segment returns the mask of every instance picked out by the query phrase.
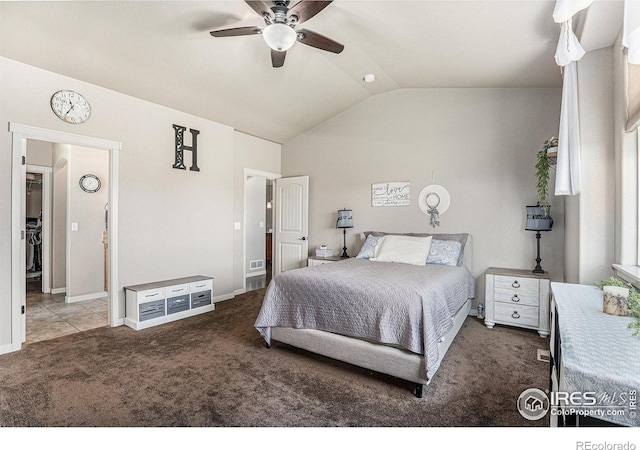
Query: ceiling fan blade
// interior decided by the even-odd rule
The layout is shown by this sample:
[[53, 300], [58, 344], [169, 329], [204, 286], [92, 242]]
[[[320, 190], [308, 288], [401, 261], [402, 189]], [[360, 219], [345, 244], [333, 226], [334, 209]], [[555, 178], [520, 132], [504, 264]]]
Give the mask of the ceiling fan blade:
[[265, 13], [266, 14], [270, 16], [272, 15], [272, 11], [270, 7], [264, 2], [259, 0], [245, 0], [246, 3], [259, 15], [264, 18]]
[[215, 37], [222, 37], [241, 36], [258, 34], [262, 34], [262, 28], [255, 26], [249, 26], [247, 27], [243, 27], [226, 29], [218, 30], [211, 31], [210, 34]]
[[284, 63], [286, 54], [286, 51], [277, 51], [272, 49], [271, 54], [272, 64], [274, 68], [282, 67]]
[[341, 53], [345, 46], [333, 40], [315, 32], [306, 29], [302, 29], [297, 31], [298, 35], [298, 41], [304, 44], [327, 51], [335, 53]]
[[326, 1], [314, 0], [302, 0], [289, 9], [287, 16], [290, 17], [294, 15], [298, 17], [297, 23], [301, 23], [311, 18], [317, 14], [329, 5], [333, 0]]

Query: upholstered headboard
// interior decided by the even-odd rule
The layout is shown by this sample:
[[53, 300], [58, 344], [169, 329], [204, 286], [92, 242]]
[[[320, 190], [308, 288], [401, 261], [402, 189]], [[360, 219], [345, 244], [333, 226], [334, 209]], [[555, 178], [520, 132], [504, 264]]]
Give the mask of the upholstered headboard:
[[[387, 233], [390, 234], [405, 234], [417, 236], [434, 236], [434, 239], [445, 239], [449, 238], [453, 240], [460, 240], [462, 235], [466, 234], [467, 236], [464, 247], [463, 256], [463, 265], [467, 267], [473, 275], [473, 254], [472, 235], [468, 233], [449, 234], [433, 233]], [[358, 241], [359, 247], [360, 249], [365, 242], [366, 238], [366, 233], [358, 233]]]

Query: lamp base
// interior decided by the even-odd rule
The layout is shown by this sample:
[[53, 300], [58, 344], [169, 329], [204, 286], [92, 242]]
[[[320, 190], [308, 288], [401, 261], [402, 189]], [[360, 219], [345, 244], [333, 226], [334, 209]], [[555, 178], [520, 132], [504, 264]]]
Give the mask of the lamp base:
[[349, 258], [349, 257], [346, 251], [347, 251], [346, 242], [346, 228], [343, 228], [343, 241], [344, 239], [343, 254], [340, 256], [343, 258]]
[[540, 264], [541, 260], [540, 255], [540, 241], [541, 235], [540, 231], [536, 231], [537, 249], [537, 254], [536, 261], [537, 265], [536, 266], [533, 270], [532, 272], [535, 273], [544, 274], [545, 272], [542, 268]]

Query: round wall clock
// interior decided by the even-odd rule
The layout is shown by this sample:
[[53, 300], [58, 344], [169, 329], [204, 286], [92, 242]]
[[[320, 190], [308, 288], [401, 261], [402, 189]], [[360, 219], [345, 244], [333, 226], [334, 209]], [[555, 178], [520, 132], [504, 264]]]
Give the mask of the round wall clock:
[[51, 107], [54, 113], [62, 120], [68, 123], [75, 124], [84, 123], [90, 117], [91, 109], [89, 102], [80, 94], [76, 92], [68, 90], [62, 90], [53, 94], [51, 98]]
[[90, 193], [94, 193], [98, 191], [101, 187], [101, 183], [100, 179], [96, 176], [92, 174], [86, 174], [80, 178], [79, 184], [81, 188], [86, 192]]

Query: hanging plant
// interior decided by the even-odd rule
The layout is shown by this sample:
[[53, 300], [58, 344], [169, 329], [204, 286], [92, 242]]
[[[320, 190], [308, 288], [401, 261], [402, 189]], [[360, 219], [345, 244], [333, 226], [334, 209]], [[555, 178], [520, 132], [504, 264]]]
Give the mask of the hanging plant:
[[547, 200], [549, 186], [550, 164], [547, 154], [549, 148], [557, 146], [558, 144], [557, 138], [553, 137], [545, 141], [543, 148], [537, 154], [537, 158], [535, 167], [535, 171], [537, 178], [537, 185], [538, 205], [542, 207], [543, 215], [547, 215], [549, 206]]

